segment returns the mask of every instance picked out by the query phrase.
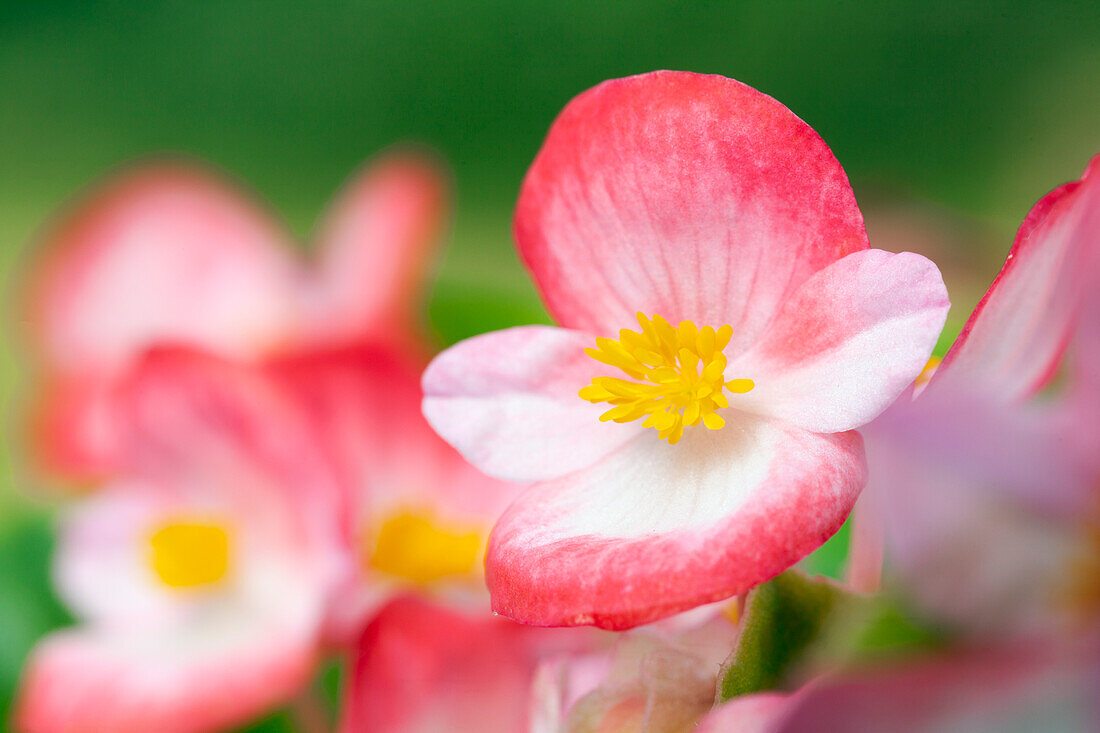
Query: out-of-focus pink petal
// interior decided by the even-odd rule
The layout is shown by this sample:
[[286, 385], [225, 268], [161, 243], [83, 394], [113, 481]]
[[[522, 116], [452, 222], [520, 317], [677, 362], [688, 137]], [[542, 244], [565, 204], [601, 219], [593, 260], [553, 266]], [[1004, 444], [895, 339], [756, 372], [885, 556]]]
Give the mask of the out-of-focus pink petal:
[[553, 317], [563, 326], [609, 336], [633, 324], [636, 311], [709, 325], [733, 324], [732, 350], [735, 354], [759, 338], [781, 303], [813, 273], [844, 255], [868, 247], [863, 222], [844, 171], [819, 136], [779, 102], [738, 82], [718, 76], [663, 71], [604, 82], [574, 99], [557, 118], [521, 189], [515, 217], [515, 233], [519, 248]]
[[776, 417], [815, 432], [837, 432], [861, 427], [883, 411], [909, 386], [925, 365], [945, 322], [950, 303], [939, 271], [928, 259], [911, 253], [894, 254], [878, 250], [865, 250], [849, 255], [812, 275], [781, 307], [776, 318], [759, 342], [727, 367], [728, 375], [755, 380], [754, 390], [734, 398], [732, 405], [737, 408]]
[[492, 616], [467, 616], [409, 596], [393, 601], [377, 615], [363, 634], [346, 694], [340, 731], [350, 733], [444, 730], [459, 733], [519, 733], [527, 731], [530, 690], [539, 656], [558, 643], [567, 648], [580, 638], [573, 632], [532, 629]]
[[787, 694], [773, 693], [762, 693], [737, 697], [717, 707], [703, 719], [695, 730], [699, 733], [770, 733], [775, 730], [784, 715], [790, 707], [790, 698]]
[[[1068, 506], [1053, 507], [1037, 502], [1012, 501], [1003, 489], [1007, 485], [980, 460], [952, 460], [943, 452], [919, 442], [922, 431], [889, 433], [885, 424], [874, 424], [865, 433], [870, 480], [864, 496], [874, 499], [883, 524], [889, 563], [907, 595], [924, 612], [971, 635], [990, 636], [1048, 631], [1067, 619], [1064, 595], [1071, 561], [1082, 548], [1077, 533], [1066, 531]], [[963, 441], [958, 450], [964, 453], [967, 439], [964, 430], [992, 430], [1006, 438], [1006, 452], [1012, 454], [1012, 415], [971, 426], [963, 424], [943, 438]], [[1040, 485], [1052, 489], [1059, 489], [1057, 453], [1021, 461], [1021, 471], [1038, 477], [1049, 464], [1051, 478]], [[1014, 451], [1018, 455], [1034, 449], [1025, 444]]]
[[38, 386], [29, 409], [28, 431], [29, 443], [28, 448], [34, 459], [45, 471], [58, 474], [77, 482], [92, 483], [110, 475], [118, 468], [119, 452], [119, 434], [114, 412], [113, 387], [109, 380], [93, 375], [53, 378]]
[[308, 341], [341, 341], [366, 335], [408, 338], [408, 330], [414, 328], [420, 287], [426, 275], [427, 264], [438, 242], [446, 205], [446, 182], [437, 164], [425, 157], [408, 154], [390, 154], [370, 164], [348, 184], [322, 222], [318, 237], [318, 269], [306, 295], [303, 338]]
[[884, 558], [885, 533], [881, 510], [878, 504], [880, 500], [873, 491], [874, 479], [872, 478], [862, 493], [853, 510], [851, 517], [851, 529], [847, 562], [845, 572], [845, 583], [849, 588], [862, 593], [873, 593], [880, 590]]
[[292, 603], [272, 602], [265, 607], [200, 609], [187, 625], [164, 628], [92, 628], [58, 632], [48, 637], [33, 651], [24, 674], [13, 720], [15, 730], [25, 733], [149, 733], [202, 733], [242, 724], [292, 696], [310, 679], [316, 659], [316, 616], [294, 616], [286, 609], [301, 605], [288, 598]]
[[585, 402], [577, 394], [594, 377], [606, 374], [608, 367], [585, 355], [584, 349], [595, 345], [594, 337], [577, 331], [543, 326], [527, 326], [486, 334], [463, 341], [440, 354], [424, 372], [424, 414], [433, 427], [471, 462], [488, 473], [516, 481], [534, 481], [558, 477], [588, 466], [641, 433], [640, 423], [622, 424], [600, 422], [599, 417], [608, 407]]
[[249, 516], [248, 524], [255, 532], [277, 532], [279, 546], [288, 549], [288, 561], [309, 565], [307, 573], [313, 586], [325, 594], [348, 573], [350, 539], [342, 523], [349, 500], [344, 478], [323, 437], [318, 434], [301, 405], [264, 371], [188, 350], [168, 349], [151, 352], [120, 389], [120, 403], [127, 431], [127, 465], [133, 474], [194, 497], [210, 496], [214, 501], [227, 502], [242, 516], [258, 505], [266, 508]]
[[540, 625], [593, 625], [614, 629], [628, 628], [740, 593], [776, 575], [824, 542], [843, 523], [866, 479], [861, 440], [855, 432], [820, 436], [777, 422], [744, 415], [719, 431], [691, 430], [677, 446], [645, 433], [590, 468], [529, 488], [504, 514], [492, 534], [486, 569], [494, 610], [522, 622]]
[[970, 733], [995, 733], [1008, 730], [1033, 730], [1074, 732], [1096, 730], [1100, 719], [1095, 697], [1100, 671], [1095, 660], [1059, 660], [1045, 651], [1009, 648], [956, 653], [943, 658], [928, 659], [833, 680], [821, 680], [792, 697], [779, 723], [768, 729], [777, 733], [793, 733], [810, 730], [826, 733], [876, 733], [887, 730], [902, 733], [923, 733], [929, 731], [966, 731]]
[[711, 613], [703, 620], [696, 613], [690, 622], [679, 617], [626, 634], [613, 635], [615, 646], [551, 659], [540, 665], [534, 685], [532, 733], [570, 733], [646, 731], [693, 731], [696, 723], [714, 704], [717, 672], [735, 644], [739, 630], [737, 625], [722, 613]]
[[1051, 377], [1065, 349], [1086, 291], [1097, 287], [1088, 281], [1088, 273], [1095, 270], [1095, 254], [1100, 238], [1100, 157], [1093, 159], [1080, 180], [1057, 188], [1037, 203], [1023, 223], [1005, 264], [929, 384], [927, 390], [983, 391], [1007, 403], [1031, 395]]
[[200, 167], [182, 164], [154, 164], [122, 174], [83, 201], [47, 233], [44, 250], [29, 276], [28, 333], [49, 370], [86, 375], [110, 374], [153, 343], [188, 343], [228, 355], [249, 357], [277, 345], [286, 335], [296, 287], [293, 256], [285, 246], [283, 233], [259, 207]]
[[[363, 565], [370, 558], [381, 524], [402, 513], [411, 512], [465, 532], [478, 532], [483, 542], [497, 518], [518, 492], [518, 487], [481, 474], [432, 430], [420, 412], [422, 397], [419, 377], [424, 364], [420, 356], [387, 344], [374, 344], [319, 350], [273, 364], [272, 373], [309, 413], [313, 426], [339, 464], [351, 493], [344, 531], [357, 543], [357, 559]], [[364, 567], [340, 602], [333, 604], [332, 634], [341, 639], [356, 638], [371, 611], [402, 588], [402, 582]], [[475, 595], [481, 607], [486, 605], [478, 561], [471, 576], [434, 582], [434, 591], [445, 596], [452, 591], [463, 596]]]

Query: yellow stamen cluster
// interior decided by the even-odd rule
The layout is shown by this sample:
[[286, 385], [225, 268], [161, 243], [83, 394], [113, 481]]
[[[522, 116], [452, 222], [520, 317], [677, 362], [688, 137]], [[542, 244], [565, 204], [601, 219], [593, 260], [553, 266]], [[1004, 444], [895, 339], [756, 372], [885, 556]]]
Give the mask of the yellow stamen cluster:
[[173, 588], [190, 588], [218, 583], [229, 570], [230, 552], [229, 532], [218, 524], [189, 521], [177, 521], [164, 524], [151, 535], [150, 541], [152, 553], [150, 561], [153, 570], [162, 583]]
[[596, 339], [597, 348], [586, 348], [586, 354], [598, 361], [617, 368], [631, 378], [597, 377], [579, 392], [580, 397], [592, 403], [607, 402], [615, 406], [599, 417], [604, 421], [627, 422], [646, 417], [643, 426], [656, 429], [660, 438], [674, 445], [681, 439], [685, 427], [700, 424], [712, 430], [724, 427], [725, 421], [715, 410], [730, 407], [724, 389], [734, 393], [746, 393], [755, 386], [751, 379], [736, 379], [726, 382], [724, 376], [727, 360], [723, 351], [732, 336], [732, 326], [724, 325], [716, 330], [708, 324], [700, 328], [690, 321], [683, 321], [675, 328], [659, 314], [649, 318], [638, 312], [637, 319], [642, 331], [620, 330], [619, 340], [601, 337]]
[[482, 545], [479, 533], [459, 530], [437, 523], [431, 515], [413, 511], [405, 511], [392, 516], [384, 522], [378, 531], [376, 542], [366, 561], [372, 567], [389, 575], [424, 584], [450, 577], [470, 575], [473, 571]]

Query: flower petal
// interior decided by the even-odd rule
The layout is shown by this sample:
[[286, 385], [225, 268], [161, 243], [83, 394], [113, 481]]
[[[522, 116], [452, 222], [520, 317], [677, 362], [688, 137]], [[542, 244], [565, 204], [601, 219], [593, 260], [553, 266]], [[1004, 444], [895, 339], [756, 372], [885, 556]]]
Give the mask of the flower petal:
[[[358, 544], [356, 556], [362, 560], [372, 557], [382, 527], [389, 519], [411, 513], [443, 528], [452, 528], [462, 534], [476, 533], [482, 542], [472, 572], [432, 582], [433, 593], [453, 592], [475, 596], [482, 607], [487, 605], [480, 573], [483, 544], [494, 522], [520, 488], [480, 473], [431, 429], [421, 413], [420, 375], [424, 365], [420, 356], [386, 343], [316, 351], [273, 364], [272, 372], [288, 392], [293, 393], [310, 414], [315, 429], [338, 462], [350, 488], [350, 508], [345, 514], [346, 531]], [[355, 640], [373, 611], [402, 587], [402, 580], [373, 571], [362, 562], [362, 571], [332, 609], [331, 636], [347, 641]]]
[[679, 444], [670, 446], [651, 434], [640, 436], [592, 467], [530, 488], [502, 516], [491, 536], [486, 572], [494, 610], [522, 622], [540, 625], [594, 625], [614, 629], [628, 628], [745, 591], [782, 571], [820, 545], [841, 526], [865, 480], [862, 444], [858, 434], [817, 435], [786, 425], [745, 415], [718, 431], [690, 430]]
[[1096, 290], [1096, 255], [1100, 218], [1100, 156], [1094, 158], [1079, 181], [1063, 185], [1039, 201], [1022, 224], [1006, 262], [928, 385], [928, 390], [984, 391], [1006, 402], [1024, 398], [1039, 389], [1053, 374], [1066, 347], [1086, 290]]
[[489, 474], [516, 481], [532, 481], [558, 477], [587, 466], [631, 439], [641, 431], [639, 422], [624, 424], [600, 422], [599, 417], [607, 408], [581, 400], [577, 393], [595, 377], [605, 373], [608, 368], [584, 354], [584, 349], [595, 344], [592, 335], [542, 325], [509, 329], [468, 339], [441, 353], [424, 372], [424, 414], [433, 427], [473, 464]]
[[310, 678], [316, 658], [316, 618], [289, 616], [285, 602], [290, 596], [247, 614], [239, 608], [223, 608], [219, 614], [207, 614], [185, 627], [146, 630], [94, 628], [55, 632], [35, 648], [24, 673], [14, 719], [15, 728], [26, 733], [75, 733], [105, 731], [120, 733], [200, 733], [240, 725], [293, 696]]
[[341, 522], [347, 503], [345, 484], [326, 447], [296, 402], [262, 371], [184, 349], [164, 349], [150, 352], [120, 390], [121, 413], [126, 430], [126, 475], [167, 494], [171, 501], [192, 506], [208, 506], [240, 519], [260, 556], [268, 556], [290, 576], [308, 577], [309, 593], [326, 595], [350, 574], [350, 541]]
[[340, 730], [349, 733], [378, 730], [396, 733], [407, 731], [445, 730], [457, 733], [518, 733], [527, 730], [530, 690], [538, 658], [538, 646], [556, 638], [571, 643], [559, 632], [528, 628], [488, 615], [473, 618], [410, 596], [393, 601], [377, 615], [362, 637], [345, 701]]
[[814, 272], [845, 255], [868, 247], [863, 222], [844, 171], [819, 136], [779, 102], [732, 79], [690, 73], [663, 71], [604, 82], [574, 99], [558, 117], [524, 182], [515, 214], [515, 233], [519, 248], [553, 317], [563, 326], [609, 336], [632, 324], [637, 311], [703, 324], [734, 326], [733, 354], [756, 340], [786, 297]]
[[737, 697], [715, 708], [699, 722], [696, 733], [774, 733], [776, 725], [787, 713], [791, 705], [791, 697], [783, 693], [758, 693]]
[[392, 153], [368, 165], [361, 174], [352, 179], [322, 222], [318, 239], [319, 268], [307, 294], [303, 338], [314, 341], [338, 341], [367, 334], [405, 337], [414, 324], [419, 304], [417, 296], [425, 278], [427, 263], [438, 243], [446, 206], [446, 183], [437, 163], [425, 157]]
[[1073, 558], [1089, 556], [1082, 533], [1066, 531], [1093, 509], [1095, 498], [1094, 474], [1078, 476], [1065, 441], [1059, 443], [1058, 434], [1019, 409], [989, 411], [972, 402], [934, 411], [927, 392], [910, 405], [898, 404], [864, 430], [870, 479], [864, 495], [882, 526], [888, 558], [907, 595], [926, 613], [973, 636], [983, 636], [1048, 632], [1066, 621]]
[[922, 256], [910, 253], [893, 254], [879, 250], [867, 250], [847, 256], [812, 276], [785, 302], [761, 341], [727, 367], [728, 375], [755, 380], [755, 389], [732, 400], [733, 407], [783, 419], [813, 432], [838, 432], [860, 427], [882, 412], [911, 384], [926, 363], [946, 319], [949, 303], [943, 281], [935, 265]]
[[50, 368], [87, 374], [117, 369], [147, 346], [161, 342], [190, 343], [233, 356], [250, 356], [275, 345], [285, 332], [295, 284], [294, 260], [282, 234], [261, 209], [207, 171], [191, 165], [162, 164], [136, 169], [112, 180], [77, 205], [47, 236], [44, 253], [30, 276], [29, 335]]
[[773, 733], [795, 733], [808, 730], [823, 731], [922, 733], [930, 731], [967, 731], [971, 733], [990, 733], [1012, 730], [1077, 731], [1096, 730], [1100, 719], [1095, 703], [1096, 680], [1100, 671], [1094, 649], [1076, 659], [1058, 659], [1048, 648], [1002, 647], [968, 650], [891, 665], [879, 664], [876, 669], [816, 680], [786, 700], [767, 729]]

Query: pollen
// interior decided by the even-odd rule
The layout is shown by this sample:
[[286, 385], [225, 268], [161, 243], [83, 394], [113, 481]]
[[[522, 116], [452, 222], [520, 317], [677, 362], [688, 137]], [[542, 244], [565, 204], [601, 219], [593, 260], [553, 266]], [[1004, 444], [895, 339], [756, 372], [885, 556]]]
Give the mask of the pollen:
[[186, 521], [178, 521], [165, 524], [155, 531], [150, 538], [152, 569], [161, 582], [172, 588], [190, 588], [218, 583], [226, 574], [229, 566], [230, 544], [228, 531], [220, 525]]
[[427, 513], [402, 511], [383, 523], [378, 533], [376, 543], [366, 563], [370, 566], [389, 575], [424, 584], [450, 577], [470, 575], [475, 568], [482, 542], [478, 532], [468, 532], [442, 525]]
[[725, 392], [743, 394], [752, 390], [756, 384], [748, 378], [724, 379], [727, 359], [723, 351], [733, 334], [731, 325], [698, 327], [690, 321], [682, 321], [676, 328], [658, 314], [650, 318], [639, 312], [637, 318], [641, 331], [620, 330], [619, 339], [596, 338], [596, 348], [586, 348], [585, 353], [595, 360], [619, 369], [627, 378], [616, 376], [597, 377], [580, 391], [579, 396], [592, 403], [606, 402], [614, 406], [600, 416], [600, 420], [624, 423], [644, 418], [643, 427], [657, 429], [658, 437], [674, 444], [680, 440], [686, 427], [702, 424], [712, 430], [723, 428], [726, 420], [716, 411], [730, 406]]

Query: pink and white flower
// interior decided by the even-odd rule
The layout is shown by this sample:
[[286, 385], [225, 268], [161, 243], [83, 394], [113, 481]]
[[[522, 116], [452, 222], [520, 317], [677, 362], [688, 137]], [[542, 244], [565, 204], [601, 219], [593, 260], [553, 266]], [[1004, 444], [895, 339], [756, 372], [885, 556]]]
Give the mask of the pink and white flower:
[[389, 155], [352, 180], [317, 227], [315, 260], [306, 266], [294, 252], [288, 234], [256, 204], [221, 179], [193, 165], [155, 164], [122, 174], [88, 196], [52, 230], [31, 274], [30, 335], [45, 378], [37, 414], [42, 452], [57, 471], [99, 482], [118, 473], [123, 431], [115, 396], [118, 384], [150, 348], [184, 344], [257, 369], [308, 414], [313, 430], [339, 468], [347, 509], [342, 532], [353, 560], [344, 595], [331, 606], [330, 637], [341, 644], [356, 638], [369, 613], [393, 593], [411, 590], [485, 606], [481, 561], [489, 529], [513, 495], [515, 489], [474, 469], [428, 427], [421, 413], [420, 375], [431, 351], [417, 324], [418, 293], [437, 240], [445, 206], [443, 177], [429, 162], [406, 155]]
[[927, 611], [974, 634], [1036, 633], [1100, 617], [1100, 566], [1095, 559], [1100, 548], [1100, 422], [1098, 338], [1096, 312], [1087, 305], [1100, 286], [1100, 160], [1095, 158], [1080, 180], [1060, 187], [1040, 200], [1023, 222], [1008, 260], [929, 382], [901, 399], [865, 430], [871, 476], [853, 546], [853, 561], [872, 582], [881, 561], [883, 542], [905, 589]]
[[864, 457], [857, 429], [890, 404], [921, 370], [944, 322], [948, 301], [937, 268], [921, 256], [869, 250], [861, 216], [844, 172], [820, 137], [777, 101], [731, 79], [674, 72], [655, 73], [604, 83], [574, 99], [556, 120], [521, 189], [514, 225], [518, 248], [559, 327], [522, 327], [476, 337], [443, 352], [424, 373], [424, 413], [435, 429], [476, 466], [503, 479], [533, 483], [497, 522], [490, 542], [486, 576], [496, 611], [526, 623], [627, 628], [746, 591], [810, 553], [842, 524], [865, 481]]
[[340, 534], [337, 478], [299, 408], [253, 371], [186, 351], [151, 353], [118, 392], [123, 470], [101, 490], [70, 508], [63, 523], [55, 563], [56, 587], [80, 621], [76, 627], [52, 633], [35, 647], [25, 668], [14, 720], [16, 729], [28, 733], [96, 731], [182, 733], [217, 730], [241, 723], [291, 698], [311, 679], [319, 656], [327, 607], [338, 580], [347, 573]]

